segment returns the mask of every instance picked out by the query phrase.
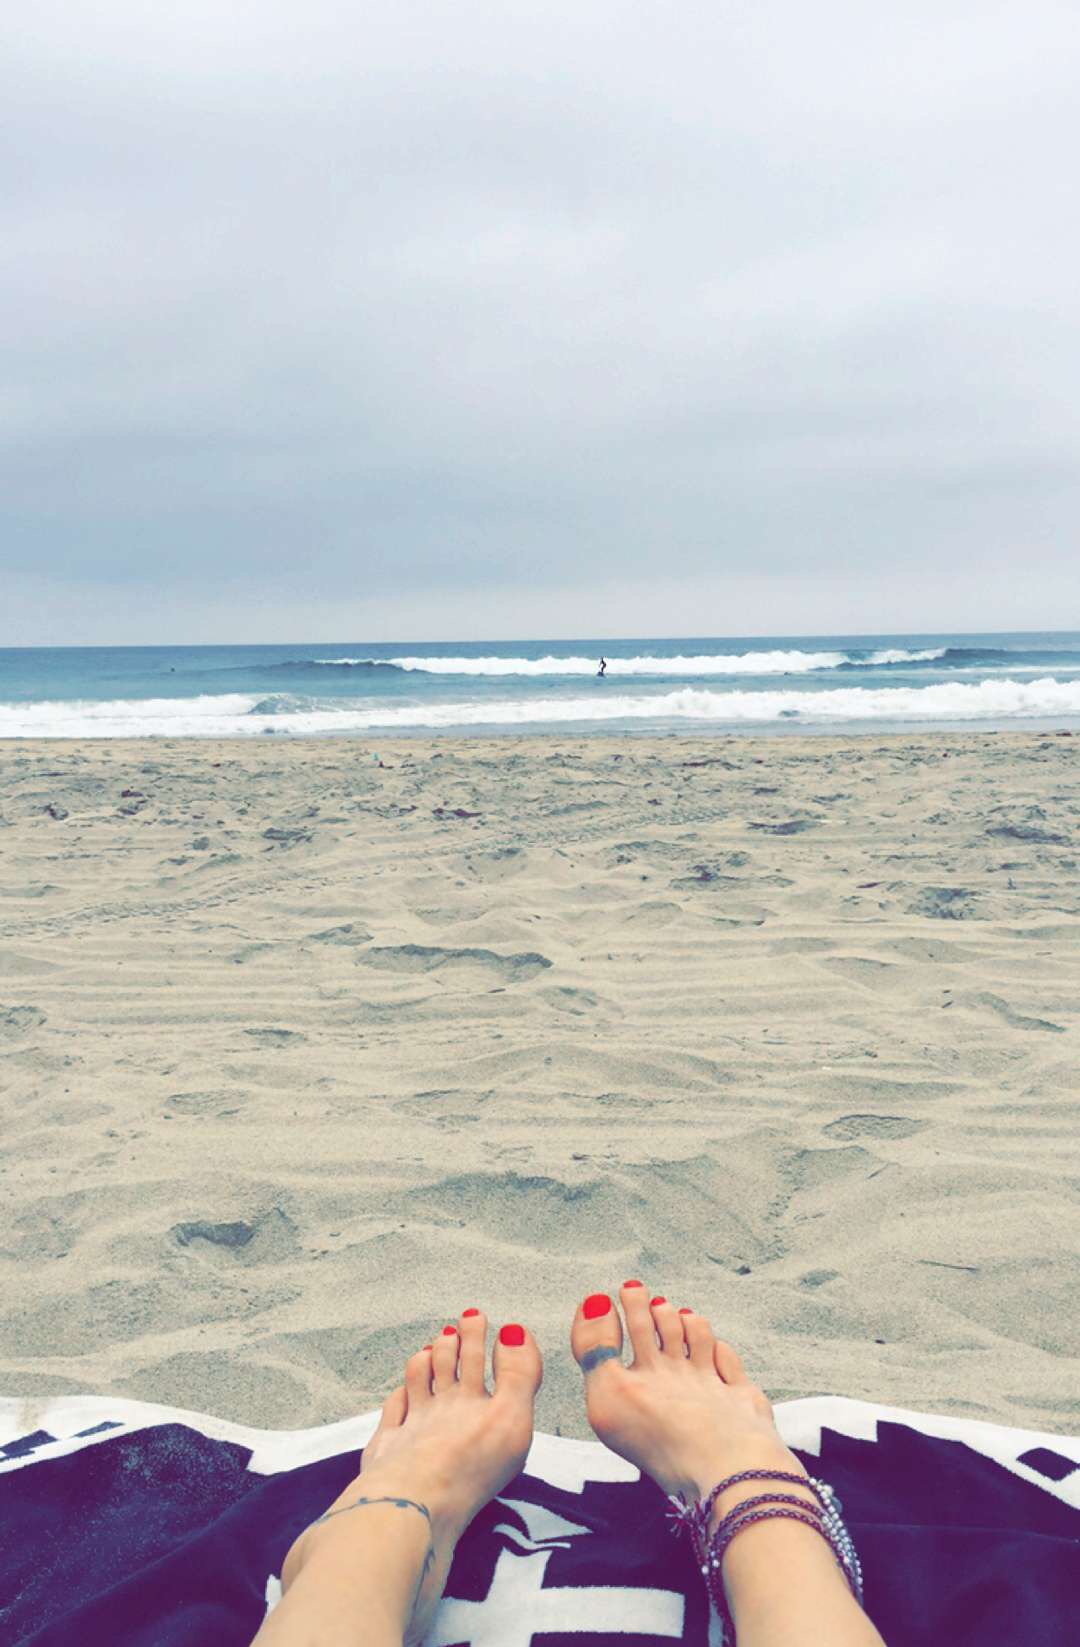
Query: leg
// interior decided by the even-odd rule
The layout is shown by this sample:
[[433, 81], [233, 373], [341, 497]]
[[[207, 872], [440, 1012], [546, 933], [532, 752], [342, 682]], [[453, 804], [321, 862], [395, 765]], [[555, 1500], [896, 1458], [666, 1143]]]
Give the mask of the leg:
[[479, 1311], [469, 1311], [406, 1364], [404, 1384], [384, 1404], [381, 1424], [364, 1452], [360, 1474], [318, 1520], [296, 1539], [282, 1567], [283, 1599], [258, 1633], [258, 1647], [353, 1647], [360, 1638], [371, 1647], [398, 1647], [423, 1641], [443, 1590], [455, 1544], [475, 1514], [520, 1471], [532, 1439], [534, 1398], [541, 1379], [541, 1358], [532, 1336], [517, 1326], [503, 1327], [493, 1357], [494, 1390], [489, 1396], [484, 1378], [486, 1323]]
[[[639, 1281], [631, 1281], [619, 1291], [633, 1360], [623, 1364], [623, 1325], [607, 1294], [592, 1295], [577, 1311], [570, 1340], [585, 1377], [586, 1408], [591, 1425], [603, 1442], [651, 1476], [665, 1492], [691, 1501], [704, 1498], [718, 1482], [748, 1469], [772, 1469], [806, 1476], [806, 1472], [776, 1431], [769, 1399], [748, 1378], [734, 1349], [715, 1338], [706, 1320], [691, 1310], [678, 1311], [662, 1297], [650, 1299]], [[772, 1520], [749, 1525], [728, 1547], [722, 1569], [729, 1606], [736, 1623], [739, 1647], [797, 1647], [881, 1647], [881, 1637], [853, 1599], [832, 1554], [816, 1532], [790, 1520]], [[760, 1483], [742, 1483], [727, 1490], [715, 1503], [714, 1524], [740, 1503], [763, 1492]], [[814, 1503], [813, 1489], [786, 1484], [783, 1490]]]

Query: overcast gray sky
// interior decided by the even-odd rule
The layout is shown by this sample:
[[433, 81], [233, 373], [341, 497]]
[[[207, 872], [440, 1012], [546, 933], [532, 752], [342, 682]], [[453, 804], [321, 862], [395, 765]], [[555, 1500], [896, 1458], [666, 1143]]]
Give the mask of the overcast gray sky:
[[13, 12], [0, 73], [5, 120], [0, 305], [6, 337], [0, 401], [0, 644], [838, 632], [1080, 626], [1080, 279], [1076, 173], [1080, 28], [1075, 1], [710, 0], [706, 5], [395, 0], [380, 7], [276, 0], [38, 0]]

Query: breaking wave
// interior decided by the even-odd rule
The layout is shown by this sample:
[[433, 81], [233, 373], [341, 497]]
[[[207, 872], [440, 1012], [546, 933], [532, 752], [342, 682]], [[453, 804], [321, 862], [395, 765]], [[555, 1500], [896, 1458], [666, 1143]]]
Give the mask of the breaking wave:
[[946, 657], [948, 648], [935, 648], [913, 651], [909, 650], [884, 648], [873, 652], [864, 658], [852, 658], [848, 660], [852, 667], [877, 667], [898, 664], [937, 661]]
[[953, 681], [922, 687], [848, 687], [817, 690], [718, 691], [693, 687], [629, 696], [603, 690], [579, 697], [544, 697], [393, 705], [359, 700], [229, 694], [190, 698], [45, 702], [0, 706], [0, 737], [55, 737], [238, 736], [395, 730], [605, 724], [616, 722], [712, 723], [718, 726], [793, 722], [811, 727], [860, 723], [1002, 722], [1080, 717], [1080, 680], [1059, 681], [1049, 676], [1034, 680], [997, 679], [971, 683]]
[[341, 657], [341, 658], [298, 659], [279, 662], [270, 666], [274, 669], [287, 670], [303, 670], [319, 668], [334, 668], [364, 670], [397, 670], [399, 666], [394, 660], [382, 659]]
[[[607, 659], [607, 676], [687, 676], [792, 674], [846, 667], [876, 667], [893, 664], [925, 662], [945, 657], [947, 648], [921, 650], [881, 649], [864, 656], [844, 651], [769, 650], [730, 654], [612, 656]], [[392, 668], [411, 673], [466, 676], [514, 676], [523, 677], [596, 676], [598, 657], [548, 655], [538, 658], [492, 655], [475, 657], [406, 655], [379, 660], [357, 656], [294, 661], [279, 668], [342, 668], [359, 669]]]

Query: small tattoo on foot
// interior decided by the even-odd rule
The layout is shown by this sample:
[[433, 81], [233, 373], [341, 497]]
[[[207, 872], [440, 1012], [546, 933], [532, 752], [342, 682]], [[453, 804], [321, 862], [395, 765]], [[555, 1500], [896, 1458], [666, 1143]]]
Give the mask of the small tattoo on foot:
[[579, 1363], [582, 1373], [587, 1375], [603, 1363], [613, 1359], [621, 1359], [621, 1352], [616, 1348], [609, 1346], [600, 1346], [586, 1352], [581, 1358]]

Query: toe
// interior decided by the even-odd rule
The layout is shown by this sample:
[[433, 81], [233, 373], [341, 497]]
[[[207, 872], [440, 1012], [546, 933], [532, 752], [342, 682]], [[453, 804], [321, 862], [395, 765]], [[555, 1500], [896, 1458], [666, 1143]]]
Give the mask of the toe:
[[432, 1346], [427, 1346], [409, 1359], [405, 1369], [405, 1387], [409, 1408], [413, 1410], [431, 1397], [432, 1360]]
[[405, 1419], [408, 1407], [408, 1401], [405, 1386], [399, 1386], [388, 1397], [382, 1406], [381, 1424], [383, 1428], [396, 1428], [401, 1426]]
[[487, 1326], [486, 1317], [478, 1309], [472, 1308], [463, 1312], [458, 1324], [460, 1347], [458, 1374], [460, 1384], [472, 1394], [481, 1394], [485, 1388], [485, 1349]]
[[713, 1353], [715, 1341], [708, 1321], [703, 1317], [693, 1312], [679, 1316], [685, 1340], [687, 1352], [691, 1361], [694, 1365], [707, 1368], [714, 1365]]
[[727, 1343], [717, 1340], [714, 1345], [713, 1356], [716, 1369], [720, 1377], [728, 1384], [747, 1383], [748, 1379], [737, 1352]]
[[591, 1294], [577, 1309], [571, 1332], [571, 1350], [583, 1373], [589, 1375], [608, 1362], [621, 1364], [622, 1330], [619, 1316], [609, 1295], [605, 1294]]
[[493, 1355], [493, 1372], [496, 1395], [501, 1399], [508, 1396], [516, 1400], [527, 1399], [531, 1401], [542, 1381], [542, 1360], [539, 1349], [531, 1333], [518, 1323], [507, 1323], [500, 1328]]
[[625, 1282], [620, 1290], [620, 1300], [626, 1319], [628, 1333], [636, 1364], [652, 1364], [657, 1358], [656, 1332], [646, 1290], [639, 1281]]
[[454, 1325], [446, 1325], [434, 1340], [432, 1352], [432, 1381], [434, 1393], [437, 1395], [451, 1389], [457, 1381], [457, 1367], [460, 1341], [457, 1329]]
[[663, 1296], [652, 1300], [650, 1307], [655, 1329], [659, 1337], [662, 1352], [666, 1355], [682, 1358], [685, 1354], [685, 1346], [682, 1319], [674, 1307]]

